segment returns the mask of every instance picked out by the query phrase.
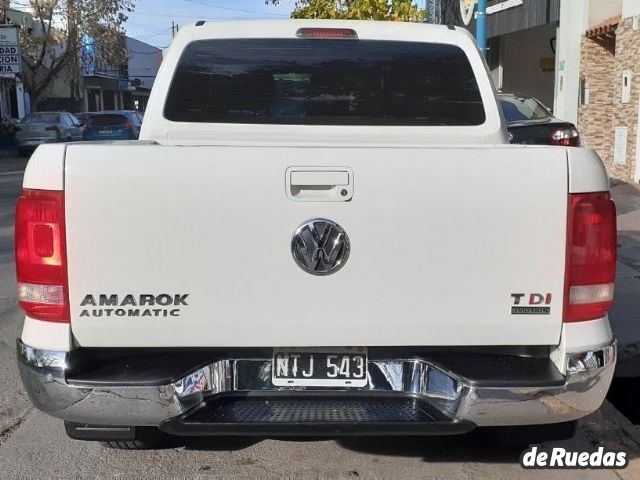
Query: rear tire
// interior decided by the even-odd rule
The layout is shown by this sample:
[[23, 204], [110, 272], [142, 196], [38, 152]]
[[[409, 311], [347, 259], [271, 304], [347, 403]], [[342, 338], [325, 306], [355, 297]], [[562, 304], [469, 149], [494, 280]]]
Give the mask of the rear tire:
[[130, 450], [147, 450], [154, 449], [161, 445], [165, 438], [165, 434], [158, 429], [153, 427], [136, 427], [135, 439], [122, 441], [112, 440], [103, 443], [111, 449]]

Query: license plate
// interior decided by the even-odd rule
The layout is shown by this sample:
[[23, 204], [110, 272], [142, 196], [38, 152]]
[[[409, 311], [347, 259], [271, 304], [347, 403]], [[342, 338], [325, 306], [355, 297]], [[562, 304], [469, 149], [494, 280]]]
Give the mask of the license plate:
[[111, 135], [115, 133], [115, 131], [113, 130], [101, 130], [97, 133], [99, 133], [99, 135]]
[[367, 350], [363, 347], [342, 347], [340, 348], [282, 348], [274, 349], [272, 364], [272, 383], [277, 386], [333, 387], [357, 388], [366, 386], [368, 382], [367, 357]]

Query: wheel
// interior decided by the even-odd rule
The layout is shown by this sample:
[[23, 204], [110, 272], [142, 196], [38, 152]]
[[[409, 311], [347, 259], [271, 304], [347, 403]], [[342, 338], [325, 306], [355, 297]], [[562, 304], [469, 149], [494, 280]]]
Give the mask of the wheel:
[[135, 439], [122, 441], [112, 440], [104, 442], [106, 446], [113, 449], [130, 450], [147, 450], [156, 448], [162, 443], [166, 436], [159, 430], [153, 427], [136, 427], [135, 434]]

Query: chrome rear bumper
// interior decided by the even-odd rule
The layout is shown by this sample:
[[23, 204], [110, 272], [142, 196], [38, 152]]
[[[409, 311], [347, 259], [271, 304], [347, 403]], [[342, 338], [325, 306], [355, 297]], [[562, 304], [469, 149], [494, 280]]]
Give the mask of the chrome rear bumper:
[[[527, 386], [511, 381], [509, 387], [474, 384], [422, 359], [369, 360], [369, 384], [363, 391], [373, 394], [388, 392], [414, 396], [429, 403], [453, 418], [470, 422], [477, 426], [531, 425], [571, 421], [592, 413], [600, 407], [609, 388], [616, 360], [616, 346], [614, 342], [590, 351], [567, 355], [567, 373], [563, 384]], [[234, 359], [220, 360], [195, 370], [175, 383], [158, 386], [120, 386], [101, 383], [93, 385], [73, 385], [67, 381], [68, 353], [34, 349], [18, 341], [17, 346], [20, 375], [30, 398], [37, 408], [53, 416], [72, 422], [100, 425], [155, 426], [181, 415], [217, 395], [246, 392], [265, 393], [281, 392], [295, 395], [296, 390], [274, 387], [271, 382], [271, 359]]]

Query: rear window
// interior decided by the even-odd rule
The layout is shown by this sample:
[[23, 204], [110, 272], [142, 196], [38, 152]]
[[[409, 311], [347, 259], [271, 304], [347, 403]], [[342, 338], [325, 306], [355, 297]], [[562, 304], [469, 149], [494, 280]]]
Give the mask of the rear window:
[[549, 112], [538, 102], [534, 99], [529, 97], [505, 97], [500, 97], [500, 102], [507, 122], [515, 122], [529, 120], [540, 120], [550, 118]]
[[118, 115], [111, 114], [107, 115], [98, 115], [91, 117], [91, 126], [103, 126], [116, 125], [125, 123], [126, 119], [124, 115]]
[[54, 124], [59, 122], [59, 114], [55, 113], [34, 113], [26, 116], [20, 123], [24, 124], [33, 123], [50, 123]]
[[178, 122], [341, 125], [393, 125], [448, 126], [479, 125], [485, 122], [485, 112], [480, 93], [472, 68], [464, 52], [454, 45], [386, 41], [314, 39], [237, 39], [233, 40], [209, 40], [193, 42], [186, 48], [178, 64], [165, 106], [165, 118]]

